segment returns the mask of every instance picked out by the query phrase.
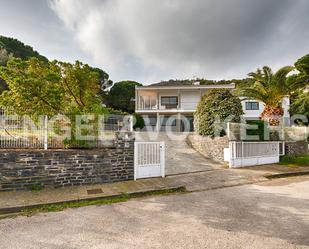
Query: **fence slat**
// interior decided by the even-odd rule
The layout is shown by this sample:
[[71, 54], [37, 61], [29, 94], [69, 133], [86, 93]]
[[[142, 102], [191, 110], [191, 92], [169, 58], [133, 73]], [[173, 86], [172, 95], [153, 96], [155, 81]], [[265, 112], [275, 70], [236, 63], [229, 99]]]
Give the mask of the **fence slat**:
[[[0, 108], [0, 149], [19, 149], [23, 148], [40, 149], [45, 149], [49, 148], [54, 149], [61, 149], [65, 147], [64, 141], [66, 137], [64, 130], [71, 129], [71, 120], [74, 120], [75, 116], [57, 116], [57, 121], [45, 117], [41, 119], [32, 119], [32, 117], [15, 115], [10, 109], [6, 109]], [[105, 119], [104, 117], [102, 127], [104, 130], [94, 134], [95, 139], [88, 142], [88, 147], [94, 147], [99, 148], [113, 145], [116, 138], [116, 132], [122, 130], [126, 131], [133, 125], [125, 121], [127, 119], [125, 115], [110, 115]]]

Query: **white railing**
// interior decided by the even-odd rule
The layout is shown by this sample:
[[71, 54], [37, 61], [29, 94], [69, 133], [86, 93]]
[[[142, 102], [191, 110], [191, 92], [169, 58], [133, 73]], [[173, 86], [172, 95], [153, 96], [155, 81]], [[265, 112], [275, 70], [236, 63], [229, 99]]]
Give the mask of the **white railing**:
[[176, 104], [165, 105], [158, 102], [156, 98], [154, 98], [147, 96], [139, 96], [137, 106], [137, 110], [183, 110], [195, 110], [197, 106], [198, 102], [199, 101], [181, 101]]
[[279, 142], [231, 142], [232, 148], [232, 158], [240, 158], [257, 157], [273, 155], [275, 155], [279, 154], [279, 150], [280, 150], [279, 146]]
[[[28, 116], [22, 116], [16, 115], [11, 112], [0, 109], [0, 149], [37, 149], [60, 148], [66, 148], [65, 140], [73, 136], [74, 130], [71, 120], [73, 121], [76, 117], [72, 115], [66, 116], [58, 116], [57, 119], [49, 118], [46, 115], [39, 118], [32, 118]], [[114, 145], [115, 136], [115, 132], [123, 130], [129, 131], [133, 130], [133, 118], [122, 115], [109, 115], [100, 123], [92, 123], [93, 126], [99, 125], [100, 129], [92, 134], [93, 138], [92, 140], [86, 141], [88, 147], [105, 147]], [[72, 146], [77, 147], [85, 146], [85, 141], [82, 140], [78, 141]]]
[[230, 167], [241, 167], [258, 165], [275, 163], [279, 162], [279, 156], [284, 154], [284, 143], [275, 141], [276, 142], [229, 142], [229, 161]]

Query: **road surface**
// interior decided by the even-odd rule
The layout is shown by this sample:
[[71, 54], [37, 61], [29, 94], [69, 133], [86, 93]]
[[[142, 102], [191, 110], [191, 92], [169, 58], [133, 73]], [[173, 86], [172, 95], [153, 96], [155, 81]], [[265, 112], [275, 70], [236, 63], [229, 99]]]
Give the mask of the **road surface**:
[[292, 178], [275, 180], [258, 185], [249, 185], [219, 189], [208, 191], [131, 200], [125, 203], [101, 206], [92, 206], [75, 209], [69, 209], [61, 212], [40, 214], [30, 217], [22, 217], [0, 220], [0, 248], [6, 249], [17, 248], [39, 248], [50, 249], [63, 248], [67, 249], [122, 248], [216, 248], [220, 249], [227, 248], [276, 248], [309, 248], [309, 177], [296, 177]]

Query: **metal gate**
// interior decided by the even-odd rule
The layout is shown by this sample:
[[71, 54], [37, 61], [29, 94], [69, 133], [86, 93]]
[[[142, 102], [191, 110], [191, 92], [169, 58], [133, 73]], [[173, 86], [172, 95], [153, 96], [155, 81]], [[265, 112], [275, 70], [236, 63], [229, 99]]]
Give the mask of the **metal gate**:
[[230, 167], [233, 168], [251, 166], [278, 163], [280, 155], [284, 155], [284, 143], [277, 141], [270, 141], [268, 142], [229, 142], [229, 149], [229, 155], [227, 155]]
[[165, 177], [165, 142], [135, 142], [134, 147], [134, 180], [142, 178], [159, 177]]

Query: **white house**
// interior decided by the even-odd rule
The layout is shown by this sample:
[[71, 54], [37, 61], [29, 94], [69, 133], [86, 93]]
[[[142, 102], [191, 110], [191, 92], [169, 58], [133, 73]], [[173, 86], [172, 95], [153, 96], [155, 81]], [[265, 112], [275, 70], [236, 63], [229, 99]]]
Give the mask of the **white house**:
[[[186, 84], [169, 84], [165, 82], [164, 84], [157, 84], [146, 86], [136, 86], [135, 91], [135, 111], [143, 116], [147, 126], [151, 126], [155, 129], [165, 130], [168, 126], [172, 131], [193, 131], [193, 115], [202, 96], [210, 89], [235, 89], [235, 84], [211, 85], [200, 85], [199, 82], [186, 82]], [[264, 104], [260, 102], [252, 100], [245, 100], [243, 97], [242, 104], [244, 112], [244, 118], [254, 120], [258, 120], [260, 115], [264, 108]], [[288, 110], [289, 104], [289, 98], [285, 98], [283, 101], [284, 115], [285, 124], [289, 122], [289, 114]]]

